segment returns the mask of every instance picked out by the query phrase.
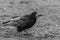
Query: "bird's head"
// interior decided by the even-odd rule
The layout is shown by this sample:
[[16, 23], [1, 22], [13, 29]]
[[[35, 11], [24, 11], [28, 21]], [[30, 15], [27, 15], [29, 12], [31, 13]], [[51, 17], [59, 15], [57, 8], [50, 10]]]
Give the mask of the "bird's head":
[[36, 16], [37, 12], [36, 11], [32, 12], [29, 16], [31, 18], [37, 17]]
[[34, 18], [35, 16], [35, 18], [43, 16], [42, 14], [37, 15], [37, 12], [35, 11], [30, 14], [30, 18]]

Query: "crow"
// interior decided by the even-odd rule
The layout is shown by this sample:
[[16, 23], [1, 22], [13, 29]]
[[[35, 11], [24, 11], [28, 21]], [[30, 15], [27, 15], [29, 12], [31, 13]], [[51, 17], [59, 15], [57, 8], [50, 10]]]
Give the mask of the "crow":
[[21, 32], [22, 31], [30, 28], [35, 24], [36, 20], [36, 16], [37, 12], [33, 12], [30, 14], [28, 14], [21, 17], [19, 21], [16, 22], [18, 23], [14, 25], [17, 27], [17, 31]]
[[[30, 14], [24, 15], [17, 20], [14, 20], [10, 23], [6, 25], [15, 26], [16, 27], [18, 32], [22, 32], [21, 31], [31, 28], [36, 22], [37, 18], [36, 14], [38, 13], [35, 11]], [[43, 15], [38, 15], [41, 16]]]

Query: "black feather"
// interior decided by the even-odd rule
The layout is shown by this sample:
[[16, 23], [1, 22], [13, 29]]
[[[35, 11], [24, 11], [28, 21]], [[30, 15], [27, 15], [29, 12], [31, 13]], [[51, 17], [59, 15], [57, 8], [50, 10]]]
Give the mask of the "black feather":
[[28, 29], [32, 27], [35, 23], [36, 21], [36, 17], [35, 17], [37, 13], [38, 12], [34, 12], [28, 15], [25, 15], [21, 17], [19, 23], [15, 26], [17, 27], [17, 31], [21, 31], [20, 32], [26, 29]]

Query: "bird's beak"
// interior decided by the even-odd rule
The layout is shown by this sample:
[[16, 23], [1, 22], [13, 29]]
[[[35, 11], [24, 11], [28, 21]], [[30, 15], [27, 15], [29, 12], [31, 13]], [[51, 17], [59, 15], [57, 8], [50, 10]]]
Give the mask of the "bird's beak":
[[40, 14], [38, 15], [36, 15], [36, 17], [40, 17], [44, 15]]

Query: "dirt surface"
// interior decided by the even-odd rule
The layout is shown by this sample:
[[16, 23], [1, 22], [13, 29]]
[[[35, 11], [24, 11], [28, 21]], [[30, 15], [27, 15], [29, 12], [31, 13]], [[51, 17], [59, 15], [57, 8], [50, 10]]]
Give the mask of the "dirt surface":
[[[58, 0], [0, 0], [0, 40], [60, 40], [60, 1]], [[44, 15], [42, 17], [38, 17], [36, 22], [34, 26], [32, 28], [25, 30], [21, 32], [17, 32], [17, 31], [16, 27], [8, 25], [9, 26], [5, 26], [1, 23], [14, 19], [15, 16], [16, 18], [18, 19], [18, 17], [21, 17], [23, 15], [29, 14], [33, 12], [31, 11], [37, 11], [37, 15], [41, 15], [39, 14]], [[16, 16], [18, 16], [17, 18]]]

